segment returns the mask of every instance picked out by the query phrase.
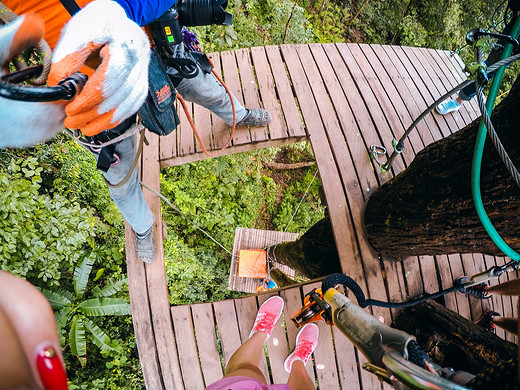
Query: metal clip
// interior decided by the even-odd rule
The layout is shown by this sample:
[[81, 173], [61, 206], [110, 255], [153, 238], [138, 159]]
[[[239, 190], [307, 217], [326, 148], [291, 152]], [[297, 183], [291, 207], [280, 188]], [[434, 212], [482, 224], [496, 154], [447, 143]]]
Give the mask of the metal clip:
[[380, 168], [382, 173], [386, 173], [383, 171], [386, 171], [383, 167], [385, 163], [380, 162], [378, 158], [378, 156], [382, 156], [386, 155], [387, 151], [385, 147], [377, 145], [371, 145], [370, 148], [371, 153], [370, 154], [371, 158], [377, 162]]

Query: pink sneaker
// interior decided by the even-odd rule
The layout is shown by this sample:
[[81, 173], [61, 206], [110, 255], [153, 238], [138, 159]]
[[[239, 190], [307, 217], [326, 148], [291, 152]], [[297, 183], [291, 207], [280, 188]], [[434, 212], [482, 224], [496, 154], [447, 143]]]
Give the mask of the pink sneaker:
[[284, 363], [284, 367], [286, 371], [290, 373], [292, 364], [295, 360], [301, 360], [305, 365], [316, 347], [318, 342], [319, 330], [318, 325], [310, 323], [302, 327], [298, 333], [296, 339], [296, 345], [294, 350], [286, 359]]
[[249, 336], [249, 338], [255, 333], [259, 331], [267, 334], [268, 339], [276, 323], [280, 317], [284, 306], [284, 300], [279, 296], [273, 296], [264, 302], [259, 309], [255, 321], [254, 325]]

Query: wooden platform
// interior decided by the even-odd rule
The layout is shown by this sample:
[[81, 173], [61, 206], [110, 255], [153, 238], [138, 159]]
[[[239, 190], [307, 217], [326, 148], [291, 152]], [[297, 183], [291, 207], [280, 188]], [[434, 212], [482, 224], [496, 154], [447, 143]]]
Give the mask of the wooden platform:
[[[228, 289], [234, 291], [253, 293], [257, 293], [257, 287], [262, 284], [263, 279], [253, 278], [244, 278], [238, 276], [238, 262], [240, 250], [245, 249], [265, 249], [273, 245], [283, 242], [295, 241], [298, 237], [298, 233], [292, 233], [252, 229], [238, 227], [235, 232], [235, 236], [231, 262]], [[290, 277], [294, 278], [295, 274], [294, 270], [289, 267], [272, 260], [270, 267], [276, 267]]]
[[[503, 264], [506, 259], [474, 254], [411, 257], [398, 261], [378, 257], [367, 242], [363, 222], [364, 204], [374, 190], [410, 164], [415, 154], [425, 146], [462, 128], [478, 116], [476, 103], [464, 104], [460, 111], [446, 116], [431, 114], [411, 134], [405, 150], [396, 161], [390, 174], [382, 176], [369, 158], [370, 145], [383, 145], [391, 152], [392, 138], [399, 138], [410, 123], [433, 101], [465, 79], [457, 58], [444, 51], [405, 47], [347, 44], [312, 44], [263, 47], [227, 52], [214, 57], [226, 81], [238, 98], [250, 107], [266, 107], [274, 116], [268, 128], [238, 129], [233, 144], [225, 153], [233, 153], [308, 139], [312, 145], [324, 191], [343, 271], [357, 281], [371, 299], [398, 301], [451, 286], [454, 279], [462, 275], [470, 275], [496, 264]], [[135, 256], [135, 243], [131, 229], [127, 226], [127, 262], [134, 325], [144, 377], [148, 389], [201, 389], [222, 376], [222, 367], [247, 336], [258, 307], [269, 295], [261, 295], [219, 302], [169, 307], [162, 246], [158, 244], [158, 258], [152, 265], [145, 265]], [[371, 375], [361, 369], [364, 359], [338, 331], [322, 324], [319, 345], [308, 368], [321, 389], [381, 389], [382, 385]], [[193, 135], [184, 122], [177, 132], [163, 139], [149, 135], [150, 145], [146, 147], [141, 168], [141, 176], [152, 188], [159, 189], [159, 167], [176, 165], [205, 158], [194, 140]], [[296, 329], [288, 320], [288, 316], [301, 307], [303, 295], [314, 286], [310, 284], [277, 291], [285, 300], [286, 330], [278, 327], [267, 348], [269, 357], [263, 364], [264, 373], [272, 373], [268, 380], [279, 383], [287, 378], [281, 364], [294, 340]], [[505, 315], [512, 315], [516, 308], [516, 298], [498, 297], [481, 302], [460, 294], [445, 297], [446, 306], [475, 321], [488, 307]], [[198, 107], [193, 107], [198, 129], [205, 129], [204, 143], [217, 150], [229, 132], [210, 113]], [[145, 190], [145, 195], [156, 216], [155, 240], [162, 243], [160, 200]], [[389, 324], [394, 313], [386, 309], [373, 308], [372, 313]], [[512, 338], [499, 331], [499, 336]]]

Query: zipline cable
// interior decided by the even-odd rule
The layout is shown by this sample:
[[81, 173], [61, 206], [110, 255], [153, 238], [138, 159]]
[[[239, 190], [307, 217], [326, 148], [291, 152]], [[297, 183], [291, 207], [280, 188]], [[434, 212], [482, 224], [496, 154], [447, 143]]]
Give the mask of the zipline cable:
[[[482, 159], [487, 132], [487, 128], [483, 119], [478, 130], [475, 149], [473, 157], [471, 178], [473, 199], [478, 216], [487, 233], [500, 250], [507, 256], [516, 261], [520, 261], [520, 254], [514, 250], [506, 243], [495, 229], [486, 212], [483, 204], [480, 187], [480, 182]], [[505, 67], [500, 67], [497, 71], [494, 77], [487, 100], [486, 109], [484, 110], [489, 116], [493, 108], [501, 80], [505, 71]], [[520, 30], [520, 17], [518, 17], [512, 29], [511, 36], [518, 37]], [[502, 57], [504, 59], [510, 56], [513, 48], [513, 44], [506, 43]]]

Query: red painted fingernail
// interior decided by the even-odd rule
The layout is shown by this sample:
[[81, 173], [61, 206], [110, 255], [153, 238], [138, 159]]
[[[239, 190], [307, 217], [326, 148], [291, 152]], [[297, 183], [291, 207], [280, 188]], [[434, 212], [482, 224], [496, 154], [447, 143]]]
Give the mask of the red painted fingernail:
[[49, 346], [44, 348], [38, 352], [37, 359], [37, 368], [43, 385], [46, 390], [67, 390], [67, 377], [63, 366], [54, 348]]

